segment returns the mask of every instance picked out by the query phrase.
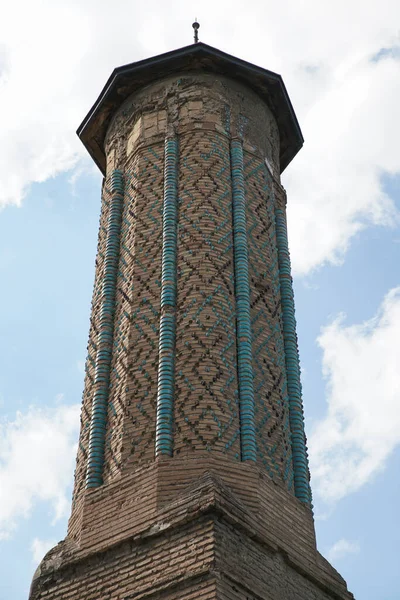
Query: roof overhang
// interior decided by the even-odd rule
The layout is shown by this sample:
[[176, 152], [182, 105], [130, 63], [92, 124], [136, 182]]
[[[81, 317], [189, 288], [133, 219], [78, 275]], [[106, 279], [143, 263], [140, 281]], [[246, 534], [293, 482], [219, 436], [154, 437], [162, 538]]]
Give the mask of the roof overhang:
[[77, 134], [99, 168], [105, 175], [106, 162], [104, 150], [104, 141], [110, 120], [116, 111], [129, 96], [159, 79], [183, 72], [211, 73], [229, 77], [248, 86], [268, 105], [276, 120], [280, 136], [280, 164], [282, 172], [301, 148], [304, 141], [299, 124], [281, 76], [277, 74], [242, 60], [200, 42], [147, 59], [115, 68], [95, 103], [77, 130]]

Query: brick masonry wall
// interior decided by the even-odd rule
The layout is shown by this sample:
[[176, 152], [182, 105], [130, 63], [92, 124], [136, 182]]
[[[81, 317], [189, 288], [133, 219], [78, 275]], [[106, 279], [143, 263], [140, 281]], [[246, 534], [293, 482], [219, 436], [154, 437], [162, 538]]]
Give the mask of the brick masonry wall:
[[[279, 143], [277, 126], [269, 109], [248, 89], [222, 77], [181, 75], [150, 86], [127, 100], [113, 118], [106, 139], [107, 173], [104, 183], [82, 415], [72, 511], [67, 539], [46, 556], [34, 578], [31, 599], [127, 600], [135, 598], [257, 600], [304, 600], [351, 599], [343, 580], [317, 552], [312, 512], [294, 496], [288, 401], [274, 208], [276, 202], [285, 211], [285, 193], [279, 182]], [[164, 183], [164, 146], [166, 136], [178, 139], [177, 268], [175, 368], [172, 456], [155, 456], [162, 274]], [[112, 177], [116, 169], [123, 174], [124, 182], [104, 460], [103, 485], [86, 491], [85, 481], [102, 297], [102, 289]], [[257, 461], [241, 462], [233, 224], [230, 139], [242, 139], [249, 274]]]
[[282, 321], [279, 275], [274, 212], [274, 193], [263, 160], [249, 153], [245, 153], [245, 189], [247, 205], [247, 227], [249, 250], [249, 272], [250, 280], [253, 359], [256, 435], [258, 459], [263, 465], [272, 479], [284, 481], [289, 491], [293, 491], [293, 471], [289, 423], [288, 399]]
[[178, 279], [177, 314], [175, 422], [174, 455], [187, 454], [203, 450], [227, 454], [236, 460], [240, 460], [240, 439], [239, 406], [236, 355], [236, 324], [233, 263], [232, 204], [230, 170], [229, 139], [217, 132], [205, 131], [194, 131], [180, 136], [178, 251], [177, 275]]
[[[137, 471], [137, 480], [143, 482], [147, 478], [143, 503], [137, 505], [137, 515], [142, 514], [146, 498], [149, 505], [146, 519], [136, 523], [136, 529], [119, 537], [111, 535], [120, 521], [120, 531], [131, 520], [123, 507], [113, 513], [108, 508], [109, 539], [96, 545], [97, 525], [94, 521], [100, 517], [107, 523], [106, 514], [98, 515], [97, 510], [106, 504], [89, 502], [85, 514], [94, 527], [87, 531], [93, 542], [78, 546], [67, 539], [48, 553], [35, 574], [29, 600], [55, 600], [60, 598], [74, 600], [128, 600], [143, 598], [178, 599], [204, 598], [210, 600], [304, 600], [353, 599], [342, 578], [320, 556], [313, 545], [305, 541], [302, 547], [287, 551], [278, 536], [270, 530], [266, 513], [257, 514], [249, 510], [218, 476], [207, 473], [168, 503], [154, 510], [153, 493], [158, 486], [151, 482], [155, 468], [154, 464]], [[109, 501], [109, 507], [130, 488], [128, 480], [119, 488], [113, 484], [90, 492], [91, 501], [102, 498]], [[306, 511], [299, 501], [282, 490], [291, 501], [284, 507], [288, 514], [292, 511], [296, 530], [296, 510]], [[125, 504], [135, 505], [135, 491], [130, 500], [125, 497]], [[275, 484], [268, 477], [266, 483], [273, 488]], [[140, 499], [139, 484], [136, 488], [136, 498]], [[172, 463], [169, 476], [174, 476]], [[281, 499], [276, 498], [277, 508]]]
[[99, 227], [97, 251], [95, 267], [95, 280], [92, 298], [90, 322], [89, 337], [87, 349], [87, 356], [85, 366], [85, 378], [81, 414], [81, 424], [76, 463], [75, 476], [72, 504], [72, 513], [69, 525], [69, 534], [72, 538], [76, 538], [80, 535], [82, 504], [85, 491], [85, 481], [88, 450], [91, 410], [94, 392], [94, 375], [97, 350], [97, 340], [99, 328], [99, 317], [106, 236], [106, 229], [109, 211], [110, 194], [107, 186], [103, 180], [101, 210]]
[[126, 464], [133, 464], [154, 459], [155, 425], [157, 382], [162, 237], [163, 144], [157, 144], [134, 153], [125, 170], [125, 195], [121, 234], [120, 265], [118, 277], [114, 337], [114, 355], [112, 364], [105, 463], [105, 482], [111, 481]]
[[177, 294], [173, 457], [220, 453], [240, 462], [240, 430], [237, 367], [235, 287], [234, 283], [230, 137], [243, 139], [249, 263], [257, 460], [270, 478], [293, 494], [293, 474], [289, 427], [287, 390], [271, 179], [264, 162], [265, 157], [275, 176], [279, 176], [279, 140], [277, 126], [271, 113], [252, 91], [228, 79], [208, 75], [188, 76], [182, 75], [156, 83], [131, 97], [115, 114], [106, 138], [107, 176], [103, 186], [102, 206], [81, 427], [75, 482], [73, 508], [68, 534], [78, 539], [81, 525], [94, 372], [111, 178], [114, 168], [123, 171], [125, 184], [120, 246], [103, 479], [108, 484], [155, 458], [155, 444], [161, 283], [162, 217], [164, 185], [164, 141], [166, 135], [176, 135], [179, 143], [177, 254], [178, 289]]
[[54, 580], [43, 586], [31, 595], [31, 599], [41, 598], [95, 600], [139, 598], [155, 594], [158, 590], [185, 579], [189, 573], [191, 577], [206, 572], [212, 562], [213, 524], [210, 519], [203, 519], [182, 530], [173, 531], [163, 535], [140, 540], [140, 544], [134, 541], [126, 542], [99, 555], [90, 556], [57, 572]]
[[209, 475], [217, 479], [220, 486], [229, 490], [237, 506], [253, 515], [265, 537], [273, 539], [290, 555], [301, 557], [314, 556], [316, 547], [312, 514], [306, 507], [283, 488], [274, 483], [267, 474], [256, 465], [230, 461], [228, 456], [216, 455], [204, 455], [196, 458], [170, 458], [138, 467], [133, 473], [126, 474], [116, 481], [87, 493], [83, 503], [79, 544], [82, 552], [101, 550], [128, 537], [137, 535], [158, 513], [174, 503], [183, 505], [188, 498], [192, 501], [190, 489], [197, 486], [199, 481]]
[[287, 564], [282, 555], [268, 549], [261, 541], [250, 538], [222, 519], [217, 521], [215, 525], [216, 545], [216, 562], [221, 572], [225, 575], [224, 586], [226, 590], [239, 592], [238, 598], [247, 598], [250, 591], [251, 598], [264, 598], [270, 600], [275, 600], [279, 598], [292, 598], [298, 600], [309, 600], [314, 599], [327, 600], [333, 596], [315, 588], [304, 576]]

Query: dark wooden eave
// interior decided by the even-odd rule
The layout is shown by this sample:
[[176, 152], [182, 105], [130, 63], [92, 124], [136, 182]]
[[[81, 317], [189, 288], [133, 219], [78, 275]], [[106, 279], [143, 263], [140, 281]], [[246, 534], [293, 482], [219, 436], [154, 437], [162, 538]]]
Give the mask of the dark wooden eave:
[[104, 175], [106, 164], [104, 150], [104, 140], [111, 118], [115, 112], [129, 96], [149, 84], [167, 76], [184, 72], [210, 73], [227, 76], [246, 85], [258, 94], [260, 98], [266, 102], [274, 115], [278, 125], [280, 136], [280, 164], [282, 172], [302, 147], [304, 140], [293, 108], [281, 76], [277, 74], [232, 56], [219, 50], [200, 42], [147, 59], [115, 68], [95, 103], [77, 130], [77, 134]]

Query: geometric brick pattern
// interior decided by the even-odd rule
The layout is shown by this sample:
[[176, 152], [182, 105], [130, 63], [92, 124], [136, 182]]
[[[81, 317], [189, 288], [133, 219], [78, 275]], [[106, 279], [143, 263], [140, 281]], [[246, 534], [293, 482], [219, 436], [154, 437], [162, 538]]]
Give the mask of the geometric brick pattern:
[[180, 138], [178, 242], [178, 254], [177, 273], [178, 279], [175, 376], [176, 380], [174, 452], [178, 454], [201, 450], [208, 451], [218, 450], [240, 460], [239, 417], [236, 359], [235, 308], [232, 244], [232, 205], [230, 179], [229, 139], [225, 136], [207, 131], [191, 133]]
[[[279, 172], [279, 144], [276, 121], [268, 106], [242, 83], [212, 73], [172, 76], [140, 90], [114, 111], [104, 143], [108, 177], [103, 184], [101, 216], [72, 514], [66, 539], [48, 553], [35, 573], [30, 600], [280, 600], [352, 600], [344, 581], [317, 552], [310, 504], [293, 294], [287, 239], [283, 188], [265, 167], [264, 158]], [[117, 96], [137, 73], [134, 69], [116, 92]], [[108, 87], [101, 101], [113, 103]]]
[[[248, 278], [235, 272], [236, 255], [244, 257], [237, 235], [234, 242], [234, 170], [231, 155], [232, 135], [241, 148], [236, 132], [246, 140], [248, 121], [234, 103], [199, 94], [199, 89], [190, 81], [185, 88], [175, 87], [178, 96], [169, 100], [169, 110], [159, 92], [144, 99], [146, 110], [137, 112], [137, 116], [120, 114], [117, 127], [110, 138], [110, 174], [115, 168], [123, 172], [124, 192], [115, 301], [113, 344], [108, 400], [103, 479], [108, 484], [132, 466], [154, 461], [155, 457], [159, 360], [162, 277], [165, 146], [166, 124], [182, 99], [183, 106], [173, 118], [183, 125], [176, 132], [177, 145], [176, 300], [175, 364], [167, 378], [173, 384], [172, 453], [175, 457], [204, 453], [220, 452], [237, 462], [244, 458], [241, 422], [239, 396], [237, 337], [241, 337], [241, 356], [251, 357], [251, 370], [241, 378], [254, 389], [254, 424], [250, 424], [249, 431], [255, 438], [255, 454], [257, 462], [271, 478], [294, 493], [292, 454], [278, 258], [273, 196], [269, 174], [259, 152], [248, 152], [244, 143], [243, 185], [248, 257], [251, 345], [244, 353], [244, 333], [239, 335], [236, 323], [242, 323], [234, 297], [243, 293], [235, 287], [235, 274], [241, 282]], [[87, 458], [91, 410], [95, 390], [93, 382], [100, 322], [100, 314], [111, 183], [108, 178], [104, 185], [84, 397], [74, 496], [74, 507], [83, 493]], [[128, 141], [119, 143], [121, 131]]]
[[162, 237], [163, 153], [163, 146], [147, 148], [135, 154], [126, 171], [125, 199], [121, 231], [121, 251], [116, 304], [114, 339], [114, 358], [112, 364], [109, 404], [106, 457], [105, 462], [105, 477], [111, 476], [127, 462], [134, 463], [154, 458], [155, 423], [156, 413], [161, 267]]
[[[111, 368], [104, 467], [104, 482], [108, 481], [121, 471], [122, 465], [129, 461], [135, 463], [154, 458], [155, 419], [156, 409], [161, 268], [162, 231], [163, 159], [163, 145], [148, 148], [134, 155], [125, 173], [125, 191], [121, 230], [120, 253], [115, 306], [113, 352]], [[73, 499], [73, 517], [85, 488], [91, 409], [94, 392], [94, 376], [98, 337], [108, 217], [111, 194], [109, 180], [103, 184], [102, 204], [96, 262], [96, 271], [93, 295], [81, 417], [81, 429], [78, 446]]]
[[[201, 450], [208, 452], [218, 450], [240, 461], [240, 426], [237, 373], [236, 324], [233, 253], [231, 172], [228, 137], [215, 132], [201, 131], [179, 136], [179, 188], [177, 262], [177, 313], [175, 367], [174, 430], [174, 456]], [[111, 481], [127, 463], [136, 464], [154, 459], [160, 312], [164, 149], [162, 143], [146, 147], [133, 154], [125, 172], [125, 191], [121, 230], [120, 254], [116, 300], [113, 359], [111, 369], [104, 471], [104, 481]], [[287, 388], [281, 317], [279, 280], [273, 212], [273, 196], [269, 187], [267, 172], [261, 160], [245, 153], [244, 169], [248, 244], [257, 457], [272, 479], [285, 482], [287, 489], [293, 493], [293, 472], [289, 428]], [[80, 441], [78, 452], [74, 501], [78, 499], [84, 487], [95, 359], [108, 209], [110, 192], [105, 184], [98, 247]]]
[[249, 275], [251, 295], [251, 311], [253, 363], [257, 460], [262, 463], [272, 479], [285, 482], [287, 489], [293, 492], [293, 472], [289, 420], [289, 412], [282, 324], [278, 259], [276, 247], [273, 194], [269, 184], [267, 170], [261, 159], [247, 153], [244, 166], [246, 199], [246, 209], [249, 256]]

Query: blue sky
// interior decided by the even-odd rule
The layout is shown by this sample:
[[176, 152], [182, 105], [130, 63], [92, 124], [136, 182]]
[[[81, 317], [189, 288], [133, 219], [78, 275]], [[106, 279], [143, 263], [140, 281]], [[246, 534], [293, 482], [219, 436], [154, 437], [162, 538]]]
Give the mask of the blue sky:
[[397, 29], [400, 7], [394, 0], [359, 2], [281, 2], [202, 2], [156, 1], [157, 11], [128, 0], [117, 0], [114, 13], [103, 0], [71, 0], [68, 6], [46, 0], [37, 3], [15, 0], [0, 24], [0, 109], [6, 116], [0, 124], [0, 315], [0, 600], [26, 599], [34, 568], [50, 546], [65, 536], [75, 458], [100, 205], [100, 175], [91, 164], [74, 133], [114, 67], [192, 42], [191, 22], [196, 13], [201, 23], [199, 39], [283, 75], [307, 143], [282, 177], [288, 192], [290, 245], [295, 278], [295, 292], [307, 433], [309, 440], [318, 546], [346, 579], [357, 600], [399, 600], [400, 579], [397, 560], [400, 537], [396, 507], [400, 488], [400, 379], [398, 341], [400, 334], [400, 155], [398, 151], [400, 88], [400, 40]]

